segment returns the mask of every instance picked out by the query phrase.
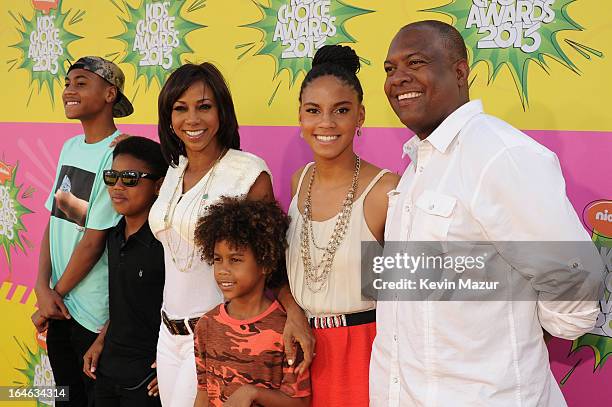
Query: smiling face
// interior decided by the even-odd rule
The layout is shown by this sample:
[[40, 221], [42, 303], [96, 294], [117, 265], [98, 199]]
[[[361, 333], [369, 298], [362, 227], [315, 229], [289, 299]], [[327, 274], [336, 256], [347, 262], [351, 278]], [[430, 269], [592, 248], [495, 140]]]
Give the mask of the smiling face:
[[[119, 214], [126, 216], [136, 216], [148, 211], [157, 197], [158, 188], [161, 184], [161, 179], [156, 181], [151, 179], [140, 178], [136, 186], [128, 187], [124, 186], [120, 178], [115, 185], [107, 187], [113, 207]], [[112, 169], [118, 171], [134, 170], [144, 173], [153, 173], [149, 165], [143, 161], [128, 154], [119, 154], [113, 160]]]
[[214, 95], [210, 88], [200, 81], [191, 85], [177, 100], [173, 105], [172, 110], [171, 119], [172, 127], [177, 137], [184, 143], [187, 154], [200, 153], [208, 148], [216, 151], [218, 142], [216, 136], [219, 129], [219, 120], [218, 109]]
[[96, 74], [84, 69], [75, 68], [71, 70], [65, 78], [65, 88], [62, 95], [66, 116], [68, 119], [87, 120], [93, 118], [106, 109], [112, 114], [112, 107], [117, 94], [117, 89], [109, 83]]
[[387, 76], [384, 87], [385, 92], [393, 109], [403, 124], [412, 130], [422, 139], [428, 136], [455, 110], [468, 101], [467, 80], [469, 70], [466, 59], [454, 60], [452, 52], [444, 46], [444, 41], [434, 29], [423, 27], [402, 29], [392, 40], [384, 65]]
[[352, 154], [352, 144], [356, 129], [362, 126], [365, 119], [365, 109], [358, 99], [357, 93], [353, 87], [332, 75], [325, 75], [312, 80], [303, 90], [299, 113], [302, 135], [312, 150], [315, 156], [331, 159], [344, 154]]
[[258, 265], [253, 252], [250, 247], [242, 248], [236, 248], [231, 246], [226, 240], [215, 243], [213, 262], [215, 279], [226, 300], [231, 300], [240, 297], [257, 297], [262, 295], [264, 290], [266, 275], [264, 270]]

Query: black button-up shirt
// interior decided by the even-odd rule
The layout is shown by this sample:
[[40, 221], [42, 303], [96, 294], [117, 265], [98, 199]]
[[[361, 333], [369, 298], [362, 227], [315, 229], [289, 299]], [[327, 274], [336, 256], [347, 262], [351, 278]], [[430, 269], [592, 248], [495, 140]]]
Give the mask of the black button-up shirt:
[[125, 240], [125, 220], [123, 217], [116, 227], [110, 230], [107, 239], [109, 262], [109, 298], [110, 322], [105, 339], [104, 349], [99, 362], [99, 372], [123, 385], [132, 386], [141, 382], [151, 371], [150, 365], [155, 361], [158, 336], [161, 319], [160, 312], [162, 302], [165, 272], [163, 246], [153, 235], [147, 222], [135, 233]]

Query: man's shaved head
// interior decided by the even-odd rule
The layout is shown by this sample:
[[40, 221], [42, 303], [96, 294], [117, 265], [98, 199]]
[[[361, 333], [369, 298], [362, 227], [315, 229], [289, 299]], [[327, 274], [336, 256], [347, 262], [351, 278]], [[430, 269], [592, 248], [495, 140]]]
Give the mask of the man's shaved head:
[[429, 29], [436, 32], [444, 47], [448, 52], [448, 56], [453, 61], [461, 59], [467, 59], [467, 52], [465, 43], [459, 31], [449, 24], [435, 20], [425, 20], [411, 23], [401, 28], [399, 32], [410, 30]]
[[387, 76], [385, 83], [385, 92], [393, 109], [401, 121], [422, 139], [427, 137], [454, 111], [469, 101], [469, 88], [468, 83], [469, 69], [465, 44], [459, 32], [451, 26], [439, 21], [428, 20], [410, 24], [402, 28], [395, 36], [391, 42], [384, 65]]

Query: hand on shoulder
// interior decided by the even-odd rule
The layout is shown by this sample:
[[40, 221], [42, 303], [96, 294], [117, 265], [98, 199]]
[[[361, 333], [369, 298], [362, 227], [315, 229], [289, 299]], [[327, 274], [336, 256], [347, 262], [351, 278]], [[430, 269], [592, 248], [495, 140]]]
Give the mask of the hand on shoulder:
[[374, 188], [380, 188], [382, 193], [383, 191], [385, 195], [389, 192], [395, 189], [399, 183], [401, 176], [393, 172], [388, 172], [381, 178]]
[[270, 175], [266, 172], [262, 171], [256, 179], [249, 191], [247, 195], [247, 199], [253, 200], [274, 201], [274, 194]]

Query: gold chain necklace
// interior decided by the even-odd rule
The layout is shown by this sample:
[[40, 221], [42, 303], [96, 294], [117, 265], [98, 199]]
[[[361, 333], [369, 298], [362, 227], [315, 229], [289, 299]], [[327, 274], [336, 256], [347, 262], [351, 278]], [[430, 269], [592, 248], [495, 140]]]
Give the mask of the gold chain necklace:
[[360, 157], [357, 156], [351, 185], [343, 202], [341, 211], [338, 215], [332, 234], [326, 247], [320, 249], [324, 251], [321, 261], [315, 266], [311, 257], [310, 243], [311, 237], [316, 248], [320, 248], [314, 242], [314, 235], [312, 227], [312, 208], [311, 191], [316, 169], [316, 164], [314, 165], [307, 189], [307, 193], [304, 204], [304, 214], [301, 216], [303, 221], [300, 236], [301, 244], [301, 255], [303, 263], [306, 284], [313, 293], [319, 292], [326, 285], [336, 252], [344, 238], [350, 221], [353, 201], [357, 188], [361, 164]]
[[[208, 178], [200, 190], [184, 208], [191, 208], [187, 220], [188, 236], [193, 236], [195, 232], [195, 226], [205, 204], [208, 199], [210, 187], [212, 183], [217, 165], [228, 150], [223, 150], [210, 169], [204, 176], [208, 175]], [[172, 231], [168, 231], [168, 246], [171, 257], [174, 263], [181, 272], [186, 272], [191, 268], [196, 252], [195, 244], [192, 245], [191, 250], [186, 261], [182, 266], [179, 262], [178, 254], [182, 246], [182, 239], [180, 235], [187, 210], [181, 214], [178, 230], [179, 238], [176, 244], [172, 235]], [[167, 230], [171, 228], [174, 221], [175, 212], [182, 195], [177, 198], [178, 189], [182, 187], [187, 165], [183, 170], [170, 200], [169, 200], [164, 218], [165, 229]], [[197, 216], [195, 222], [191, 222], [194, 218], [194, 212]], [[199, 198], [199, 204], [194, 202]], [[173, 205], [175, 200], [178, 201]]]

